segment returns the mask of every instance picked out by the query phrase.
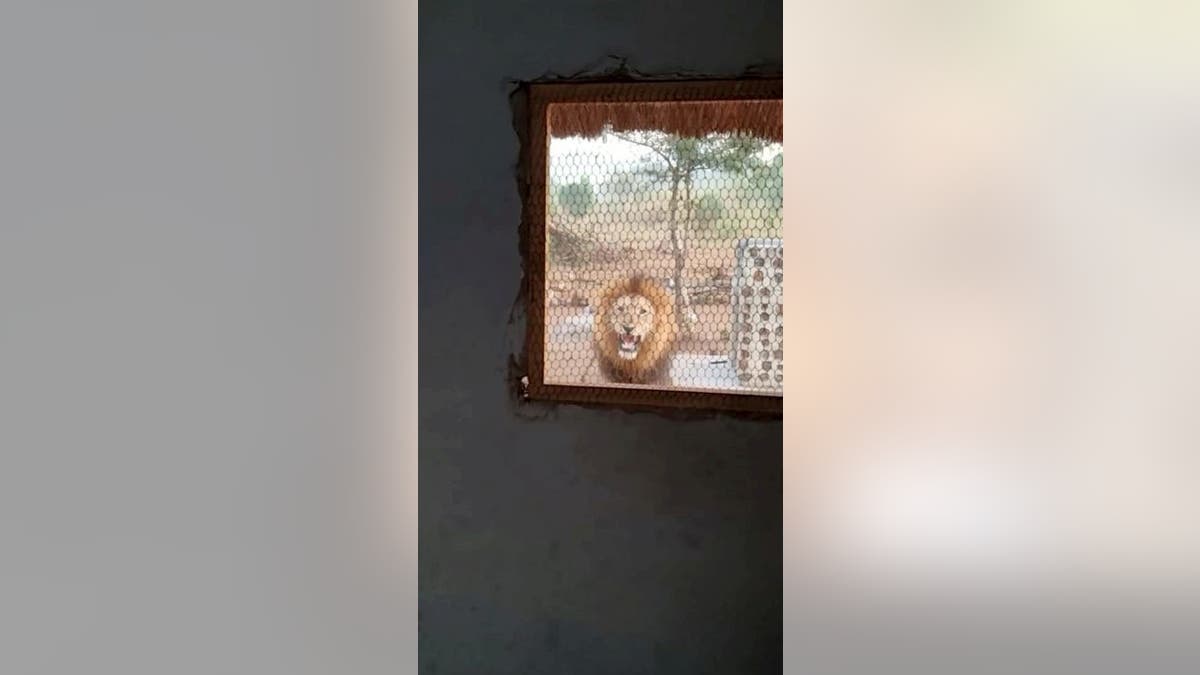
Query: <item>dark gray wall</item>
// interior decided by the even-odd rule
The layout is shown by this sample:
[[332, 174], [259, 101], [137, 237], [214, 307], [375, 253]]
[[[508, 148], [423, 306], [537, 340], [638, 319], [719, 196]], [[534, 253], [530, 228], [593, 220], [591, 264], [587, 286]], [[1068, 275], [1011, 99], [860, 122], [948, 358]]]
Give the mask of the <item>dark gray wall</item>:
[[521, 279], [517, 229], [521, 209], [513, 173], [519, 148], [508, 100], [511, 80], [575, 72], [610, 54], [629, 58], [629, 66], [645, 72], [687, 71], [734, 76], [750, 66], [782, 60], [782, 4], [777, 0], [550, 1], [439, 0], [420, 7], [420, 656], [423, 673], [777, 673], [781, 662], [782, 424], [720, 419], [682, 422], [644, 414], [560, 407], [533, 420], [519, 413], [508, 398], [506, 363], [520, 332], [505, 325]]

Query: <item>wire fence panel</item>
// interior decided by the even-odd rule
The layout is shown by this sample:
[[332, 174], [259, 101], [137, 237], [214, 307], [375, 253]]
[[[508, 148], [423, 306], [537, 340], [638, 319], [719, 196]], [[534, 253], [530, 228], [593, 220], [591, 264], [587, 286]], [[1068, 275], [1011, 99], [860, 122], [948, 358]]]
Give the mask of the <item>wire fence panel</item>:
[[745, 132], [713, 133], [698, 138], [651, 130], [614, 131], [609, 125], [596, 137], [550, 135], [547, 169], [544, 379], [548, 385], [643, 386], [666, 389], [782, 395], [782, 264], [783, 144]]

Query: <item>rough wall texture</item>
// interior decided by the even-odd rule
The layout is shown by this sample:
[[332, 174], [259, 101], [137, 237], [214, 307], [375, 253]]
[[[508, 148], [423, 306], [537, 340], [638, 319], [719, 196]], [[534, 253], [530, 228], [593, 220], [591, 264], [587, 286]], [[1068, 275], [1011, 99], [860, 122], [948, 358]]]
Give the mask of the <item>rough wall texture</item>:
[[420, 584], [422, 673], [752, 673], [778, 671], [781, 659], [781, 423], [720, 417], [682, 422], [655, 415], [563, 407], [522, 409], [514, 405], [507, 379], [508, 356], [520, 343], [520, 322], [509, 326], [511, 307], [521, 281], [517, 234], [521, 206], [513, 173], [518, 150], [508, 95], [514, 81], [579, 71], [606, 54], [620, 55], [638, 72], [731, 75], [782, 59], [781, 4], [778, 0], [696, 0], [497, 3], [487, 0], [422, 3], [420, 61]]

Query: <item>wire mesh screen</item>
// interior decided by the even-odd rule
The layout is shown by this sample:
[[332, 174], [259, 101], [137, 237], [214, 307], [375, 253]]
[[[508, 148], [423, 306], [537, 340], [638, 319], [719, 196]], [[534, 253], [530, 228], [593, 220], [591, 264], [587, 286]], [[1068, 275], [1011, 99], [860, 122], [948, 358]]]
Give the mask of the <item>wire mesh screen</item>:
[[[544, 380], [547, 384], [624, 387], [782, 395], [783, 242], [782, 237], [783, 145], [728, 116], [757, 113], [752, 102], [720, 103], [726, 131], [705, 133], [703, 127], [673, 131], [607, 123], [584, 135], [554, 128], [549, 136], [547, 170]], [[587, 104], [560, 104], [586, 110]]]

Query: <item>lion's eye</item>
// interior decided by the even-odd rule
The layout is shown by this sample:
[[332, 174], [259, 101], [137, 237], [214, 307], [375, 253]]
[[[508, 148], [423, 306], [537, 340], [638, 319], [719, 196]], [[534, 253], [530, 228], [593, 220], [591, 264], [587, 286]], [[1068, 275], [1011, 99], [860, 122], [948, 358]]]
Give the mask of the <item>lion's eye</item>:
[[639, 309], [639, 314], [643, 315], [646, 314], [646, 310], [644, 309]]

